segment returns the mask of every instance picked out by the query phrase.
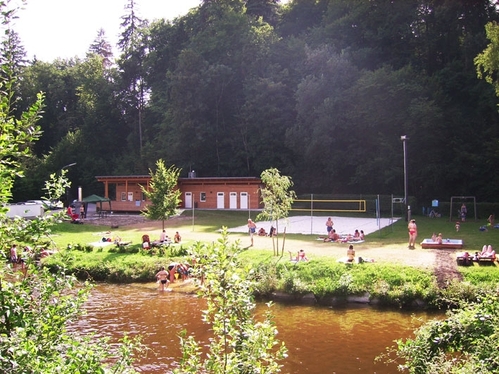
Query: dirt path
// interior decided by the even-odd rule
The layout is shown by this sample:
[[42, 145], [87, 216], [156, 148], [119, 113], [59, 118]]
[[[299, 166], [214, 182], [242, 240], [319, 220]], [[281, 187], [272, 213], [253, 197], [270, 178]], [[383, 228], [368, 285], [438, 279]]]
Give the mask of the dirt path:
[[435, 274], [437, 278], [438, 287], [443, 288], [447, 287], [449, 283], [453, 280], [462, 280], [462, 276], [457, 267], [457, 263], [455, 259], [455, 253], [453, 250], [445, 249], [436, 250], [436, 257]]
[[[444, 249], [423, 249], [419, 247], [415, 250], [408, 250], [406, 246], [385, 246], [381, 243], [373, 243], [367, 242], [355, 245], [356, 255], [383, 263], [393, 263], [429, 269], [435, 273], [439, 287], [445, 287], [454, 279], [461, 280], [462, 276], [458, 270], [455, 258], [455, 251]], [[151, 221], [140, 215], [116, 215], [93, 220], [86, 220], [85, 223], [111, 228], [122, 227], [149, 234], [153, 237], [160, 232], [162, 225], [160, 221]], [[303, 247], [309, 258], [324, 256], [339, 258], [345, 256], [348, 245], [339, 243], [325, 243], [320, 240], [310, 240], [287, 240], [285, 244], [285, 251], [296, 252]], [[182, 232], [183, 240], [191, 242], [216, 240], [220, 236], [219, 232], [208, 233], [190, 231]], [[273, 250], [272, 238], [256, 236], [254, 240], [255, 244], [253, 248], [258, 249]], [[230, 237], [235, 240], [239, 239], [243, 246], [250, 243], [248, 235], [243, 233], [231, 233]], [[167, 227], [174, 221], [191, 221], [190, 217], [180, 217], [171, 218]], [[282, 251], [282, 238], [280, 238], [279, 247]]]

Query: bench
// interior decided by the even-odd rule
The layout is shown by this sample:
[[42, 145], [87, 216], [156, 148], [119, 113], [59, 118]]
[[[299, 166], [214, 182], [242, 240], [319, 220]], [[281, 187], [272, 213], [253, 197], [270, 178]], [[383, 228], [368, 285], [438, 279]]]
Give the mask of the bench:
[[486, 264], [493, 265], [496, 259], [495, 257], [488, 258], [484, 257], [480, 257], [478, 260], [478, 263], [481, 264]]

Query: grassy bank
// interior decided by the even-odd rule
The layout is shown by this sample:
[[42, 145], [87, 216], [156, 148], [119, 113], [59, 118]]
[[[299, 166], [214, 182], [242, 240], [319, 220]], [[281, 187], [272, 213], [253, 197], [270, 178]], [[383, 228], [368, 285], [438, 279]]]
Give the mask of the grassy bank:
[[[294, 264], [289, 262], [287, 251], [284, 257], [275, 257], [270, 242], [260, 241], [261, 247], [243, 250], [240, 257], [243, 262], [251, 265], [256, 270], [259, 281], [259, 291], [263, 296], [277, 291], [299, 295], [312, 293], [320, 300], [331, 298], [341, 299], [353, 295], [367, 295], [385, 304], [404, 306], [410, 305], [416, 300], [424, 301], [427, 305], [437, 305], [453, 303], [460, 298], [473, 298], [483, 290], [489, 290], [499, 285], [499, 270], [496, 266], [460, 268], [465, 282], [456, 282], [443, 289], [439, 289], [432, 269], [425, 264], [418, 266], [406, 266], [390, 262], [391, 253], [406, 256], [414, 256], [414, 251], [407, 251], [407, 233], [406, 222], [402, 221], [366, 237], [366, 246], [380, 248], [389, 260], [350, 266], [335, 262], [341, 250], [330, 253], [328, 247], [315, 254], [310, 262]], [[238, 226], [248, 218], [248, 212], [197, 211], [194, 218], [189, 213], [167, 222], [167, 231], [180, 231], [185, 239], [181, 244], [146, 252], [141, 250], [141, 235], [148, 232], [154, 240], [154, 233], [159, 231], [162, 223], [154, 222], [139, 226], [122, 226], [108, 233], [109, 227], [63, 223], [55, 227], [53, 239], [60, 249], [59, 253], [44, 260], [44, 265], [52, 267], [63, 267], [83, 278], [90, 277], [98, 281], [121, 282], [152, 282], [159, 267], [174, 261], [188, 261], [187, 251], [196, 243], [208, 244], [219, 237], [218, 231], [221, 226]], [[498, 249], [499, 229], [494, 229], [482, 233], [478, 228], [485, 223], [477, 222], [467, 222], [461, 225], [460, 233], [456, 233], [453, 222], [449, 222], [445, 219], [432, 219], [424, 217], [416, 217], [419, 230], [419, 239], [430, 237], [433, 232], [442, 232], [444, 237], [463, 239], [467, 251], [473, 252], [485, 244], [491, 244]], [[315, 246], [330, 245], [326, 243], [317, 243], [314, 235], [286, 235], [286, 248], [309, 245], [312, 251]], [[112, 244], [103, 247], [95, 245], [104, 237], [119, 238], [125, 241], [132, 241], [130, 246], [119, 248]], [[230, 240], [248, 242], [247, 235], [231, 233]]]

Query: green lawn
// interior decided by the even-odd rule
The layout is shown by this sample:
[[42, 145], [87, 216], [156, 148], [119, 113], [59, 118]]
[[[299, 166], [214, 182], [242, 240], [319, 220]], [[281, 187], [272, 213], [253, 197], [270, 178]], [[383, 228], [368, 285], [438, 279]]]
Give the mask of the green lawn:
[[[499, 229], [491, 228], [483, 233], [478, 227], [485, 225], [486, 221], [468, 221], [461, 224], [459, 233], [455, 229], [455, 221], [450, 222], [445, 218], [432, 218], [415, 216], [418, 227], [418, 241], [431, 237], [432, 233], [442, 233], [444, 238], [462, 239], [465, 245], [465, 249], [473, 252], [479, 250], [485, 244], [491, 244], [495, 249], [499, 249]], [[197, 210], [193, 219], [190, 212], [184, 212], [181, 220], [166, 221], [167, 230], [171, 231], [209, 233], [215, 232], [223, 226], [232, 227], [239, 226], [248, 219], [248, 212], [236, 211], [207, 211]], [[87, 224], [76, 225], [65, 222], [54, 227], [52, 238], [59, 248], [66, 248], [68, 244], [86, 244], [98, 241], [103, 237], [110, 228], [106, 226], [96, 226]], [[406, 243], [408, 239], [407, 230], [407, 224], [403, 219], [377, 232], [367, 235], [367, 239], [372, 246], [380, 245], [387, 246], [393, 244], [400, 245]], [[112, 235], [121, 237], [123, 241], [131, 241], [137, 244], [141, 242], [141, 237], [144, 232], [132, 227], [123, 226], [112, 230]], [[307, 242], [316, 235], [287, 234], [286, 241], [300, 241]], [[162, 225], [158, 224], [158, 237]], [[257, 212], [252, 212], [250, 216], [255, 217]], [[359, 214], [357, 216], [368, 216]], [[157, 239], [151, 236], [152, 240]]]

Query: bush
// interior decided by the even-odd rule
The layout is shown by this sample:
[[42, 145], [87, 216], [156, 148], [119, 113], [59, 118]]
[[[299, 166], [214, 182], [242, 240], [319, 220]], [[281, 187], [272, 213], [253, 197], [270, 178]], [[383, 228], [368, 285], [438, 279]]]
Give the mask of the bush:
[[399, 369], [414, 373], [433, 373], [437, 374], [452, 373], [497, 373], [499, 369], [499, 352], [497, 348], [497, 337], [499, 333], [499, 298], [495, 295], [482, 298], [475, 303], [461, 303], [460, 308], [448, 312], [448, 317], [444, 320], [431, 321], [416, 330], [414, 339], [401, 340], [397, 341], [397, 349], [388, 349], [388, 353], [378, 358], [387, 362], [405, 362]]

